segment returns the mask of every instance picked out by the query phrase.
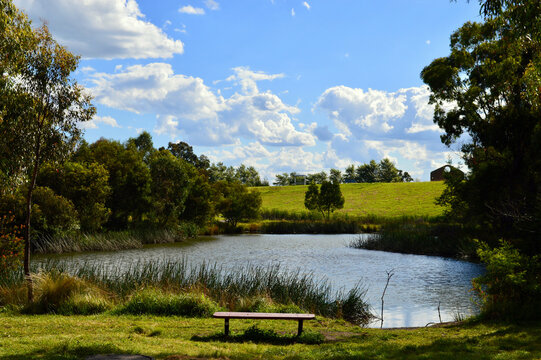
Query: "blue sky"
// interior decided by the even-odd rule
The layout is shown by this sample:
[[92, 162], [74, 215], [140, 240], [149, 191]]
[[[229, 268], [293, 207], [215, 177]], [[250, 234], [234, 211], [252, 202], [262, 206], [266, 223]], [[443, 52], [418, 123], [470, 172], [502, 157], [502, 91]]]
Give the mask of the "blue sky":
[[243, 0], [159, 0], [14, 0], [15, 4], [26, 12], [37, 27], [45, 20], [57, 40], [82, 58], [76, 77], [93, 95], [98, 111], [94, 120], [85, 124], [85, 137], [89, 142], [104, 137], [123, 141], [145, 130], [152, 134], [156, 148], [173, 141], [187, 141], [197, 154], [205, 154], [214, 162], [221, 161], [228, 165], [251, 164], [272, 183], [275, 174], [285, 172], [312, 173], [388, 157], [415, 178], [427, 182], [430, 170], [443, 165], [448, 158], [459, 160], [458, 145], [448, 148], [441, 145], [438, 130], [432, 122], [432, 108], [428, 103], [429, 93], [419, 77], [420, 71], [434, 59], [449, 54], [449, 35], [465, 22], [479, 20], [477, 2], [438, 0]]

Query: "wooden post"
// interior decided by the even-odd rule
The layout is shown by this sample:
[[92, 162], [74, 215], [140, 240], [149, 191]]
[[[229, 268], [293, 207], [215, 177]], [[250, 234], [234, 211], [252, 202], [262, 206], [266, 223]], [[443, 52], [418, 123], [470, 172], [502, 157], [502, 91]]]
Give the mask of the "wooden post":
[[303, 329], [303, 320], [298, 320], [298, 336], [301, 336]]
[[228, 336], [229, 334], [229, 318], [225, 318], [224, 329], [225, 336]]

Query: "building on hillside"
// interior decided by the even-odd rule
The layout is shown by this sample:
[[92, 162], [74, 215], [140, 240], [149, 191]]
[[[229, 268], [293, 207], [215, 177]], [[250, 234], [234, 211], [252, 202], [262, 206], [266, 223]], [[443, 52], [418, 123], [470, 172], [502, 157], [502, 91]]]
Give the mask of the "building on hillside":
[[295, 176], [295, 180], [293, 185], [306, 185], [307, 183], [307, 177], [306, 175], [302, 175], [296, 174]]
[[446, 165], [434, 170], [430, 173], [430, 181], [443, 181], [445, 178], [445, 174], [452, 173], [460, 174], [463, 178], [464, 174], [461, 170], [450, 165]]

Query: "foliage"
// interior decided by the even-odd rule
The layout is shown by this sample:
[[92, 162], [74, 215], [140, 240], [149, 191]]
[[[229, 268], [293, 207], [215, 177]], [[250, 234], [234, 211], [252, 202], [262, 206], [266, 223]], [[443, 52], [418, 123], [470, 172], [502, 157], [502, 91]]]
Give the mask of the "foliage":
[[155, 217], [161, 227], [172, 227], [178, 225], [180, 216], [184, 210], [185, 204], [188, 194], [189, 177], [188, 176], [188, 166], [184, 160], [179, 159], [174, 156], [167, 150], [162, 150], [155, 153], [150, 157], [149, 164], [151, 179], [151, 187], [152, 205], [154, 209]]
[[485, 243], [480, 243], [478, 254], [480, 258], [486, 265], [486, 270], [485, 274], [473, 280], [473, 288], [483, 301], [482, 310], [484, 315], [492, 318], [505, 319], [536, 319], [540, 317], [539, 310], [541, 303], [541, 264], [539, 255], [531, 257], [520, 253], [518, 249], [512, 247], [510, 243], [501, 240], [498, 248], [491, 248]]
[[208, 169], [210, 165], [208, 158], [204, 155], [198, 156], [193, 152], [193, 148], [185, 142], [181, 142], [175, 143], [170, 142], [168, 145], [168, 150], [176, 157], [183, 160], [188, 163], [199, 169]]
[[541, 86], [541, 31], [539, 25], [541, 6], [538, 1], [482, 0], [482, 10], [487, 16], [482, 23], [466, 23], [451, 36], [451, 53], [446, 57], [436, 59], [422, 71], [421, 76], [432, 92], [430, 102], [435, 105], [434, 121], [443, 130], [442, 141], [449, 146], [460, 138], [465, 162], [471, 172], [463, 183], [450, 182], [449, 188], [441, 202], [452, 207], [450, 212], [474, 224], [482, 225], [486, 230], [481, 236], [488, 242], [503, 236], [527, 254], [537, 254], [541, 252], [539, 237], [541, 186], [541, 160], [538, 155], [541, 148], [541, 127], [539, 123], [541, 112], [539, 90]]
[[229, 183], [222, 181], [218, 181], [214, 186], [218, 199], [216, 203], [216, 211], [224, 217], [228, 225], [234, 228], [240, 220], [257, 218], [262, 202], [260, 192], [248, 190], [247, 187], [239, 183]]
[[6, 276], [7, 273], [15, 270], [21, 265], [23, 257], [24, 245], [20, 232], [21, 232], [21, 226], [15, 224], [15, 216], [10, 213], [0, 216], [0, 277]]
[[339, 183], [332, 183], [327, 181], [323, 181], [320, 190], [315, 183], [311, 183], [306, 191], [304, 203], [306, 208], [310, 210], [316, 210], [322, 213], [323, 217], [324, 215], [328, 221], [330, 218], [330, 214], [336, 210], [343, 208], [345, 200], [341, 192]]
[[27, 52], [36, 46], [36, 38], [31, 28], [30, 23], [24, 13], [17, 9], [10, 0], [0, 0], [0, 55], [0, 75], [0, 122], [0, 196], [15, 192], [16, 186], [22, 183], [22, 176], [25, 163], [22, 157], [13, 156], [13, 150], [11, 146], [16, 139], [11, 136], [10, 125], [14, 114], [8, 114], [14, 109], [21, 109], [26, 105], [18, 94], [16, 86], [17, 78], [25, 64]]
[[108, 184], [109, 174], [104, 166], [96, 162], [88, 163], [84, 163], [69, 161], [61, 165], [56, 165], [52, 163], [46, 164], [40, 169], [37, 180], [38, 186], [45, 186], [53, 189], [55, 193], [64, 197], [73, 202], [77, 211], [82, 231], [88, 231], [92, 232], [100, 230], [102, 226], [108, 219], [111, 213], [110, 209], [105, 206], [106, 201], [112, 190]]
[[109, 219], [108, 227], [114, 229], [125, 229], [134, 224], [142, 222], [144, 215], [148, 213], [151, 206], [151, 175], [149, 167], [143, 161], [143, 156], [135, 147], [128, 142], [125, 146], [117, 141], [101, 139], [90, 145], [84, 143], [78, 148], [74, 158], [76, 162], [101, 164], [109, 173], [109, 185], [111, 192], [107, 199], [105, 206], [110, 209], [112, 213]]
[[34, 234], [42, 236], [61, 236], [71, 233], [79, 228], [78, 214], [73, 203], [68, 199], [54, 193], [52, 189], [45, 187], [36, 187], [33, 195], [35, 207], [33, 206], [34, 229], [33, 230]]

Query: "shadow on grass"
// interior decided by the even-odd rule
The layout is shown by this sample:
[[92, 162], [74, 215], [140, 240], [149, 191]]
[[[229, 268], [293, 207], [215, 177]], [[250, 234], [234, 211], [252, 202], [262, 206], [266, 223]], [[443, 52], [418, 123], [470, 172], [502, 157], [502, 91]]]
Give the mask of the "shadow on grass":
[[82, 345], [76, 345], [69, 343], [43, 349], [38, 349], [31, 352], [12, 355], [0, 356], [0, 360], [10, 360], [33, 359], [38, 358], [44, 360], [74, 360], [83, 359], [91, 355], [104, 354], [126, 354], [126, 351], [119, 348], [112, 344], [99, 344], [86, 346]]
[[210, 342], [212, 341], [236, 343], [250, 342], [257, 343], [277, 345], [306, 344], [306, 345], [319, 344], [324, 343], [324, 336], [317, 332], [306, 331], [301, 334], [301, 336], [289, 335], [278, 335], [275, 331], [271, 330], [260, 329], [255, 326], [251, 326], [243, 334], [225, 336], [223, 332], [207, 336], [200, 336], [196, 335], [191, 338], [192, 341]]

